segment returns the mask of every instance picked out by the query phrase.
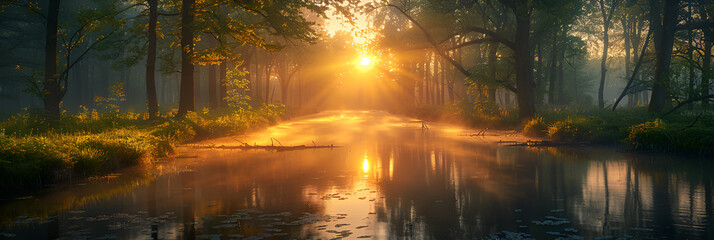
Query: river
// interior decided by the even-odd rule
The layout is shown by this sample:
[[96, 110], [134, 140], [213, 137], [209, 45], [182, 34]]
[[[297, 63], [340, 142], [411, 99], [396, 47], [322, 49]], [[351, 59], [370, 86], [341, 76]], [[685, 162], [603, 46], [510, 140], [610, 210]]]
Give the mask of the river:
[[[61, 184], [33, 195], [0, 201], [0, 239], [335, 239], [615, 239], [714, 239], [712, 187], [714, 169], [710, 163], [694, 159], [636, 154], [614, 149], [589, 146], [557, 147], [517, 147], [498, 144], [499, 140], [525, 140], [507, 132], [486, 131], [485, 136], [473, 136], [480, 131], [446, 124], [427, 123], [378, 111], [329, 111], [293, 119], [261, 131], [239, 136], [210, 140], [180, 148], [175, 158], [163, 160], [150, 166], [133, 167], [108, 176]], [[216, 149], [197, 149], [192, 146], [244, 145], [334, 145], [334, 148], [283, 151]]]

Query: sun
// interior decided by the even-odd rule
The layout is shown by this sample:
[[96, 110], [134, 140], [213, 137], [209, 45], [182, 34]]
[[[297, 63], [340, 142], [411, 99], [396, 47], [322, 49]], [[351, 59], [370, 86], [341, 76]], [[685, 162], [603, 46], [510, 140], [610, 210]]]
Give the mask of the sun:
[[360, 64], [365, 67], [370, 65], [371, 61], [369, 57], [362, 57], [360, 61]]

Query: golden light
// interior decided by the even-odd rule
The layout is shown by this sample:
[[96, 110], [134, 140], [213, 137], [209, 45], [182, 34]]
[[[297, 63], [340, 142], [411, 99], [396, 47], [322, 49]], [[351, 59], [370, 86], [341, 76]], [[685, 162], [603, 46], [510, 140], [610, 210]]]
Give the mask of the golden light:
[[369, 162], [367, 158], [367, 157], [366, 155], [363, 161], [363, 167], [362, 165], [364, 173], [367, 173], [369, 170]]
[[363, 66], [365, 66], [365, 67], [370, 65], [371, 61], [369, 57], [364, 57], [360, 60], [360, 64]]

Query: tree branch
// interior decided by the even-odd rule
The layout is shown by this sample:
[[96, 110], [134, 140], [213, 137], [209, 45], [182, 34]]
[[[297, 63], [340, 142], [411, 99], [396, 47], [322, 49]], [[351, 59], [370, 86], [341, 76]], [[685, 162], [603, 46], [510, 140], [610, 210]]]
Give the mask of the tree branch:
[[647, 35], [641, 52], [636, 65], [631, 76], [622, 92], [618, 98], [613, 105], [612, 110], [613, 111], [616, 109], [619, 103], [624, 97], [627, 93], [627, 92], [632, 85], [635, 78], [643, 61], [650, 38], [652, 32], [653, 31], [649, 30]]
[[682, 102], [675, 106], [674, 108], [663, 114], [661, 115], [664, 116], [665, 116], [675, 111], [681, 107], [692, 103], [696, 101], [704, 100], [705, 99], [714, 98], [714, 94], [709, 94], [711, 95], [706, 95], [701, 97], [689, 99]]
[[[474, 75], [471, 73], [447, 54], [445, 52], [424, 27], [402, 9], [400, 7], [393, 4], [388, 4], [383, 7], [391, 7], [397, 10], [403, 15], [419, 29], [424, 35], [427, 40], [433, 47], [438, 55], [445, 59], [460, 72], [465, 76], [469, 78]], [[483, 33], [487, 35], [492, 34], [496, 37], [503, 39], [494, 32], [481, 28], [475, 28], [470, 29], [475, 32], [479, 32]], [[512, 91], [516, 92], [516, 88], [506, 82], [502, 81], [495, 81], [504, 87]], [[511, 44], [513, 47], [513, 43], [508, 43]]]
[[480, 27], [469, 27], [468, 30], [472, 32], [476, 32], [484, 34], [490, 37], [495, 41], [501, 43], [507, 47], [513, 50], [515, 50], [515, 43], [503, 37], [497, 33]]
[[482, 39], [477, 39], [466, 42], [450, 47], [443, 49], [446, 51], [451, 51], [464, 47], [477, 44], [481, 44], [487, 42], [499, 42], [491, 38], [480, 38]]

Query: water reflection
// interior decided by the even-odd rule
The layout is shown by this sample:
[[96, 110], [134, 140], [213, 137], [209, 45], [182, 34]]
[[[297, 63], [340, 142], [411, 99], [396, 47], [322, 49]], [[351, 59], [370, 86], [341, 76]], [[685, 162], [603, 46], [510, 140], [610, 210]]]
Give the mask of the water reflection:
[[308, 117], [246, 137], [255, 140], [280, 135], [284, 144], [303, 143], [307, 139], [340, 144], [342, 148], [285, 152], [186, 150], [181, 154], [192, 158], [181, 158], [146, 169], [135, 169], [112, 178], [90, 181], [88, 185], [65, 187], [28, 199], [5, 201], [0, 204], [1, 217], [0, 236], [24, 239], [103, 237], [169, 239], [305, 238], [376, 238], [461, 239], [465, 238], [518, 237], [542, 239], [616, 237], [644, 239], [653, 238], [712, 239], [712, 185], [711, 166], [681, 159], [634, 156], [606, 149], [584, 148], [517, 148], [486, 144], [477, 139], [459, 136], [463, 132], [452, 126], [430, 125], [430, 131], [424, 131], [413, 120], [376, 112], [338, 112]]

